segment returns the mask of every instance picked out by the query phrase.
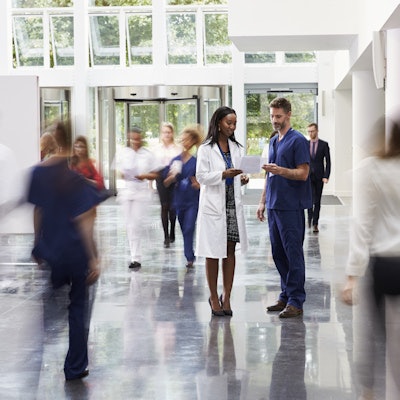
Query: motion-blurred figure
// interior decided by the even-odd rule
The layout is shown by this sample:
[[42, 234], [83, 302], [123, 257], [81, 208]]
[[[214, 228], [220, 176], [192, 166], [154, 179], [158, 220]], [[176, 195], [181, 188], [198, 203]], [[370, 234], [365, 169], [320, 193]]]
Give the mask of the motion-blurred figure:
[[57, 153], [57, 144], [55, 140], [53, 135], [49, 132], [44, 132], [40, 138], [40, 156], [42, 161], [46, 160], [48, 158]]
[[191, 149], [198, 146], [202, 140], [202, 131], [201, 127], [196, 125], [185, 127], [181, 135], [181, 141], [183, 150], [181, 154], [173, 158], [169, 167], [167, 176], [163, 183], [165, 187], [173, 186], [173, 205], [176, 210], [183, 236], [184, 244], [184, 253], [187, 261], [186, 268], [192, 268], [195, 260], [193, 245], [195, 228], [198, 210], [200, 184], [196, 181], [196, 157], [192, 156]]
[[150, 151], [143, 146], [142, 129], [135, 127], [128, 132], [127, 139], [127, 145], [116, 157], [116, 168], [125, 182], [125, 188], [119, 191], [117, 199], [122, 205], [126, 223], [126, 227], [129, 244], [131, 261], [128, 268], [140, 268], [142, 259], [142, 243], [144, 228], [144, 219], [146, 215], [146, 210], [151, 197], [151, 193], [149, 185], [149, 181], [156, 179], [158, 176], [160, 167], [158, 162]]
[[168, 249], [175, 240], [176, 211], [172, 204], [173, 198], [173, 187], [167, 187], [163, 184], [168, 172], [168, 167], [172, 159], [181, 153], [182, 149], [174, 140], [174, 136], [175, 132], [174, 127], [170, 122], [163, 122], [161, 126], [160, 137], [160, 142], [158, 146], [153, 149], [156, 156], [161, 165], [164, 167], [156, 180], [158, 194], [160, 199], [161, 209], [161, 217], [164, 234], [164, 247]]
[[80, 379], [88, 375], [88, 364], [87, 343], [89, 327], [88, 318], [88, 286], [96, 281], [99, 275], [99, 268], [91, 236], [93, 219], [91, 217], [92, 208], [98, 204], [99, 200], [98, 191], [92, 186], [80, 175], [70, 170], [68, 163], [70, 152], [69, 131], [64, 124], [58, 123], [53, 134], [58, 147], [58, 153], [33, 168], [28, 189], [28, 201], [35, 205], [34, 218], [35, 240], [32, 255], [40, 263], [44, 259], [51, 268], [51, 282], [54, 289], [60, 288], [65, 285], [69, 285], [69, 347], [64, 366], [64, 371], [66, 380]]
[[[342, 295], [344, 302], [357, 305], [353, 309], [354, 323], [354, 357], [362, 392], [360, 399], [382, 399], [376, 392], [380, 389], [378, 384], [385, 367], [378, 362], [386, 357], [386, 400], [400, 399], [400, 311], [400, 146], [400, 126], [398, 122], [391, 126], [389, 139], [386, 148], [375, 155], [364, 159], [356, 171], [354, 182], [354, 224], [351, 234], [349, 258], [346, 270], [347, 280]], [[373, 143], [379, 144], [384, 148], [384, 129], [380, 129], [368, 142], [369, 147]]]

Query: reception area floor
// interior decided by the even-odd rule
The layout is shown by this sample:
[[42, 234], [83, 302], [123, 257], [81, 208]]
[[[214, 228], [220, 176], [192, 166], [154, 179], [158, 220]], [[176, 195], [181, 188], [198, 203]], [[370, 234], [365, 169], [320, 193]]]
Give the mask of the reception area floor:
[[318, 235], [307, 229], [304, 244], [307, 298], [303, 317], [281, 320], [276, 313], [265, 313], [266, 306], [275, 302], [279, 293], [279, 279], [271, 255], [267, 223], [260, 223], [255, 216], [259, 193], [249, 190], [245, 195], [245, 209], [250, 249], [244, 256], [238, 253], [232, 300], [233, 317], [212, 317], [208, 301], [209, 296], [205, 276], [204, 259], [197, 259], [193, 270], [186, 271], [181, 232], [177, 224], [177, 239], [168, 250], [164, 248], [158, 200], [155, 195], [149, 206], [145, 226], [142, 267], [134, 272], [128, 268], [130, 262], [124, 221], [120, 206], [112, 198], [97, 208], [96, 237], [101, 257], [102, 275], [91, 291], [92, 306], [89, 341], [89, 376], [79, 381], [65, 382], [63, 368], [68, 342], [67, 308], [68, 304], [68, 287], [49, 295], [48, 271], [39, 269], [30, 258], [33, 236], [29, 234], [1, 234], [0, 242], [0, 399], [18, 399], [173, 400], [278, 400], [354, 400], [358, 397], [352, 358], [352, 309], [341, 302], [340, 295], [348, 249], [351, 201], [330, 196], [324, 196]]

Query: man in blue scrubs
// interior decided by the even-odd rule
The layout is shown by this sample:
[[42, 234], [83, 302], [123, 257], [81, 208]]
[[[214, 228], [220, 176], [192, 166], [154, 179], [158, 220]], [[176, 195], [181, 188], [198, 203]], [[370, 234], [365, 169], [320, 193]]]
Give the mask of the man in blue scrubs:
[[276, 303], [266, 308], [268, 312], [280, 312], [279, 318], [289, 318], [303, 315], [303, 306], [306, 296], [304, 287], [305, 281], [305, 267], [303, 247], [305, 228], [305, 217], [304, 210], [312, 207], [312, 196], [309, 175], [310, 154], [308, 141], [302, 134], [291, 127], [291, 104], [286, 98], [276, 98], [270, 104], [270, 116], [273, 128], [279, 132], [271, 139], [269, 147], [269, 163], [262, 166], [267, 173], [266, 182], [266, 188], [261, 199], [257, 215], [260, 220], [264, 220], [265, 203], [267, 209], [272, 255], [277, 269], [281, 278], [281, 292]]

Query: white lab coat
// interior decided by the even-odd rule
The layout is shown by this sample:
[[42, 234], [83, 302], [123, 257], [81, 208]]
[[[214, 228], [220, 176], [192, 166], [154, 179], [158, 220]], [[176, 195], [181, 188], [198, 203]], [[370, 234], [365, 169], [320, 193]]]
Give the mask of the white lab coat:
[[[211, 258], [227, 258], [227, 236], [226, 213], [225, 186], [225, 181], [222, 177], [222, 173], [226, 168], [225, 163], [217, 144], [211, 146], [207, 142], [199, 147], [197, 158], [196, 177], [200, 185], [200, 191], [199, 208], [197, 221], [196, 240], [196, 256]], [[236, 214], [239, 232], [240, 244], [240, 248], [241, 252], [245, 252], [248, 247], [248, 240], [246, 231], [242, 200], [240, 174], [234, 178], [234, 186]], [[242, 147], [228, 140], [232, 160], [234, 167], [239, 165], [240, 159], [242, 155]]]

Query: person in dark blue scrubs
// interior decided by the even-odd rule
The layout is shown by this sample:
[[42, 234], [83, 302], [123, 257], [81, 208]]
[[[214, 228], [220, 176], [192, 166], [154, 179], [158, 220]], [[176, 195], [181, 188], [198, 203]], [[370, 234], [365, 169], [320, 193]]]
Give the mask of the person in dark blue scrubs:
[[268, 312], [278, 311], [280, 318], [288, 318], [303, 315], [303, 306], [306, 296], [304, 287], [305, 281], [305, 266], [303, 248], [305, 229], [305, 219], [304, 210], [312, 207], [312, 196], [309, 175], [310, 154], [308, 141], [302, 134], [291, 127], [291, 104], [286, 98], [276, 98], [270, 104], [270, 116], [273, 128], [279, 132], [271, 139], [269, 147], [269, 163], [262, 166], [267, 173], [266, 182], [266, 190], [263, 194], [257, 213], [258, 219], [263, 220], [265, 207], [267, 208], [270, 238], [273, 258], [281, 279], [281, 292], [276, 303], [266, 308]]
[[50, 267], [52, 287], [57, 289], [65, 285], [69, 285], [69, 346], [64, 365], [64, 371], [66, 380], [80, 379], [88, 375], [88, 364], [87, 343], [89, 327], [88, 320], [88, 284], [94, 283], [99, 275], [98, 263], [91, 236], [93, 220], [92, 215], [92, 209], [101, 201], [99, 192], [94, 186], [87, 183], [84, 177], [69, 169], [69, 145], [68, 130], [62, 125], [58, 125], [53, 134], [58, 146], [58, 153], [33, 168], [28, 190], [28, 201], [35, 205], [34, 216], [35, 244], [31, 254], [40, 265], [44, 259]]
[[173, 183], [173, 205], [176, 211], [178, 219], [182, 232], [184, 244], [184, 253], [187, 261], [186, 268], [193, 268], [195, 259], [193, 245], [195, 228], [197, 217], [199, 201], [199, 194], [200, 186], [195, 177], [196, 171], [196, 157], [192, 156], [191, 149], [201, 143], [202, 139], [202, 131], [199, 126], [189, 126], [184, 129], [181, 135], [181, 143], [183, 148], [183, 152], [172, 160], [168, 169], [167, 177], [164, 181], [164, 186], [168, 187]]

